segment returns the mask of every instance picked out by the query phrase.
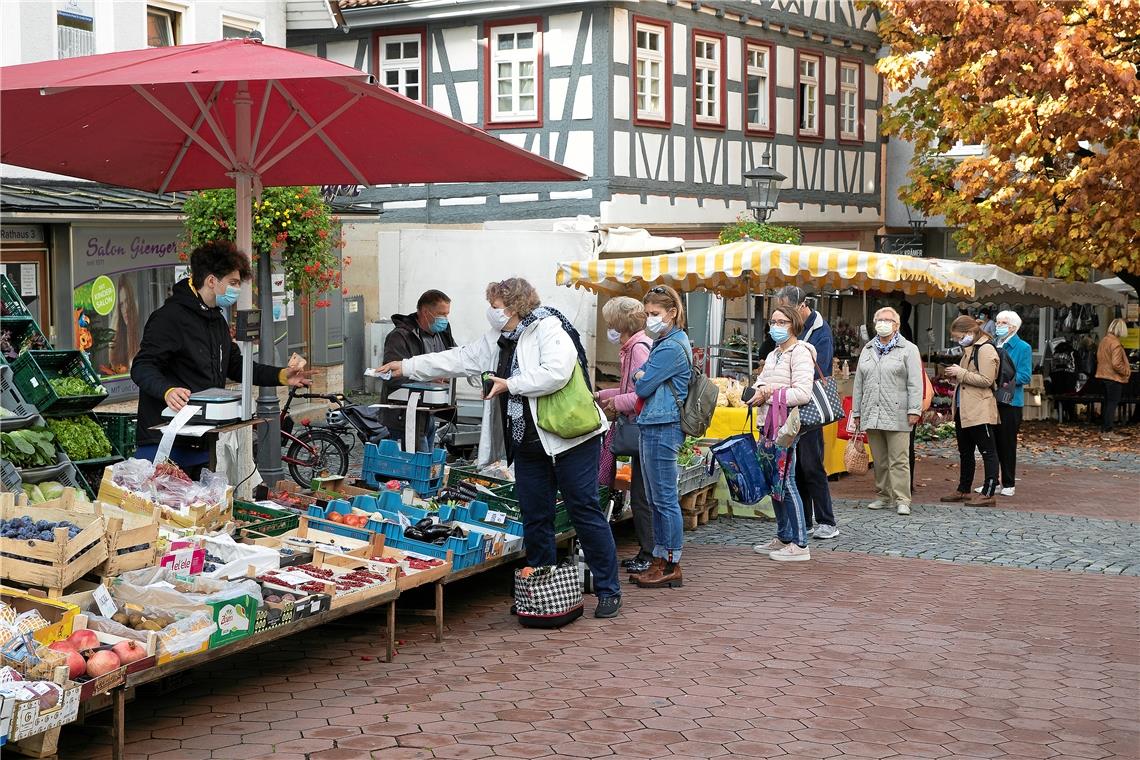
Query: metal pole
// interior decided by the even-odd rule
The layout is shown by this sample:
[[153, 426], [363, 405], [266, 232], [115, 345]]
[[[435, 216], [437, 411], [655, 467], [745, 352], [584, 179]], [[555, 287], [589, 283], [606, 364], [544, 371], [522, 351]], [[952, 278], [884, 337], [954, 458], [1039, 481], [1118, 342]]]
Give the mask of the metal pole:
[[746, 311], [747, 341], [746, 349], [748, 358], [747, 361], [749, 384], [750, 385], [754, 382], [753, 377], [753, 311], [754, 307], [751, 286], [751, 280], [749, 276], [746, 297]]
[[[235, 108], [235, 158], [237, 162], [233, 176], [235, 183], [236, 246], [242, 251], [250, 255], [252, 247], [252, 193], [253, 175], [250, 168], [251, 154], [251, 141], [250, 118], [252, 102], [247, 82], [239, 82], [234, 100]], [[242, 356], [241, 416], [244, 421], [252, 418], [252, 408], [253, 342], [244, 341], [239, 344]], [[251, 448], [252, 438], [246, 430], [239, 438], [240, 478], [251, 472], [254, 463]], [[243, 282], [237, 306], [241, 311], [252, 308], [252, 283]], [[247, 480], [238, 489], [238, 497], [247, 498], [252, 494]]]
[[[258, 468], [262, 478], [268, 484], [275, 484], [284, 477], [280, 437], [280, 410], [276, 386], [261, 386], [257, 401], [257, 416], [266, 422], [258, 427]], [[262, 252], [259, 259], [258, 282], [262, 320], [259, 356], [264, 363], [272, 363], [274, 349], [271, 259], [268, 252]]]

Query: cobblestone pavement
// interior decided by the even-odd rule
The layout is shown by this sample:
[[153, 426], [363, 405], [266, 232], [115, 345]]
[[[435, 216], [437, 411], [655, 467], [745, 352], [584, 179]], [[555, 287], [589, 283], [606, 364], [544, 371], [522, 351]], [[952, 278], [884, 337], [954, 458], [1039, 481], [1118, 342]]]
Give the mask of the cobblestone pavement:
[[[1140, 523], [1000, 509], [913, 505], [910, 517], [896, 515], [894, 510], [871, 511], [861, 507], [865, 502], [835, 500], [835, 510], [841, 533], [836, 539], [811, 541], [811, 551], [854, 552], [877, 555], [909, 557], [959, 563], [983, 564], [1116, 575], [1140, 575]], [[767, 542], [776, 535], [774, 522], [751, 519], [721, 520], [709, 523], [687, 536], [688, 542], [713, 545], [744, 546]]]
[[[376, 661], [378, 618], [361, 615], [189, 673], [190, 682], [163, 696], [142, 695], [127, 708], [128, 757], [152, 760], [333, 760], [429, 758], [762, 757], [799, 758], [1136, 758], [1140, 752], [1140, 666], [1136, 646], [1140, 608], [1136, 579], [1000, 568], [822, 552], [809, 564], [779, 565], [738, 547], [691, 546], [686, 552], [686, 586], [675, 590], [627, 589], [622, 616], [612, 622], [585, 618], [561, 631], [525, 630], [508, 613], [509, 574], [497, 573], [449, 590], [447, 635], [444, 644], [431, 643], [425, 626], [402, 618], [399, 635], [407, 640], [393, 664]], [[64, 731], [63, 760], [101, 760], [109, 756], [106, 733], [75, 727]]]

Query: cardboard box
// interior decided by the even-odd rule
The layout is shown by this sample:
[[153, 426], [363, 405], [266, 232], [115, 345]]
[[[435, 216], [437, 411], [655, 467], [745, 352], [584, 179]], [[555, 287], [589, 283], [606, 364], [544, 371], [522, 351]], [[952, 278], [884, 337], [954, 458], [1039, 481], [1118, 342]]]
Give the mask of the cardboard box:
[[[112, 672], [96, 678], [81, 681], [81, 702], [85, 702], [93, 697], [107, 692], [123, 684], [128, 676], [155, 665], [157, 660], [155, 653], [157, 646], [157, 635], [151, 631], [144, 642], [134, 641], [148, 654], [143, 659], [127, 664]], [[94, 631], [101, 644], [110, 647], [128, 639], [116, 635], [100, 631]], [[75, 630], [81, 630], [88, 627], [88, 615], [80, 614], [75, 619]]]
[[0, 696], [0, 735], [13, 742], [22, 740], [74, 721], [78, 716], [80, 702], [81, 686], [66, 680], [66, 668], [57, 669], [56, 682], [64, 687], [58, 703], [50, 708], [42, 709], [38, 699], [20, 700], [9, 697]]
[[253, 634], [255, 626], [259, 604], [257, 599], [248, 594], [233, 598], [207, 604], [213, 610], [213, 619], [218, 629], [211, 637], [208, 643], [210, 648], [222, 646], [241, 640]]
[[0, 586], [0, 601], [14, 608], [18, 614], [36, 609], [50, 625], [35, 632], [33, 637], [41, 643], [46, 644], [67, 638], [74, 631], [74, 620], [81, 610], [76, 605], [57, 599], [48, 599], [40, 592], [28, 592]]

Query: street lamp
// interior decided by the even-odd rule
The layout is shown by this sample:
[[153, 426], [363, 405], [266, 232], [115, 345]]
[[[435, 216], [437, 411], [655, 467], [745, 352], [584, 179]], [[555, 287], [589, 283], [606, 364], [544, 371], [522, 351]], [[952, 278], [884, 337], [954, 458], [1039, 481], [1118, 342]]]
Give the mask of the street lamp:
[[752, 169], [742, 175], [746, 183], [746, 194], [747, 206], [758, 222], [764, 222], [777, 207], [780, 184], [786, 177], [770, 166], [770, 155], [767, 150], [761, 160], [765, 165]]
[[909, 204], [904, 203], [908, 217], [908, 222], [912, 229], [912, 233], [916, 238], [922, 235], [922, 228], [926, 226], [927, 222], [925, 217], [920, 210], [912, 208]]

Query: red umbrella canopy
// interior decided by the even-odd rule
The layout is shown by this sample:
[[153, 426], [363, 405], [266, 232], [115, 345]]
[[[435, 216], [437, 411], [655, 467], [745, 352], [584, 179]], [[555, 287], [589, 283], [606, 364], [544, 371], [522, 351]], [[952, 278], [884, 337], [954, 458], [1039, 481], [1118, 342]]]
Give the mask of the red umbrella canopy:
[[310, 55], [244, 39], [140, 50], [0, 67], [0, 162], [134, 188], [161, 192], [234, 186], [234, 173], [245, 170], [266, 186], [313, 184], [387, 184], [437, 182], [548, 181], [583, 179], [581, 174], [509, 144], [375, 84], [359, 70]]

